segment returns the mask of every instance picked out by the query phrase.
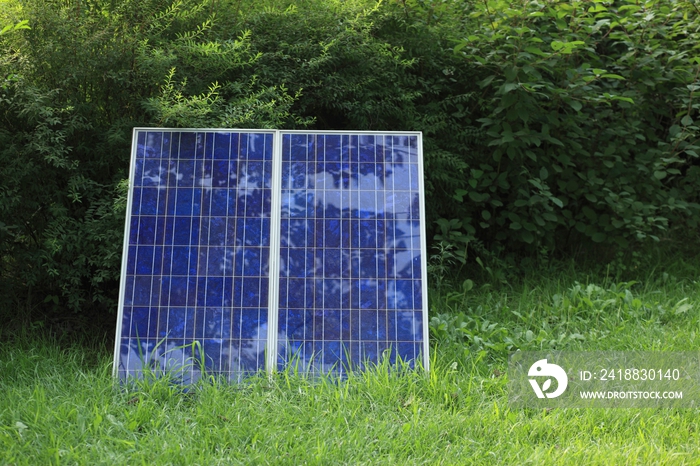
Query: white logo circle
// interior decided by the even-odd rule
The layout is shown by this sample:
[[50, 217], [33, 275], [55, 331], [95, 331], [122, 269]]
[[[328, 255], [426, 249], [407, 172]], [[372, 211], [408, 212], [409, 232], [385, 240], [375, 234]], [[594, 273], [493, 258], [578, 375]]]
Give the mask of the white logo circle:
[[[565, 390], [568, 384], [568, 378], [566, 373], [560, 366], [547, 362], [547, 359], [542, 359], [534, 363], [530, 368], [528, 372], [528, 376], [533, 377], [548, 377], [544, 382], [541, 387], [535, 379], [528, 379], [538, 398], [555, 398], [561, 395]], [[557, 389], [549, 394], [548, 391], [551, 387], [552, 377], [557, 381]]]

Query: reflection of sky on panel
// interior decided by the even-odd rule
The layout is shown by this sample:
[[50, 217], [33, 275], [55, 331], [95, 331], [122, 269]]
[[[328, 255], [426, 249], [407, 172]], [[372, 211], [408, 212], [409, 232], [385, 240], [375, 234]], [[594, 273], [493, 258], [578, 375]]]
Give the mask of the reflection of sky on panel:
[[120, 377], [139, 376], [143, 363], [155, 372], [178, 371], [185, 383], [199, 378], [202, 368], [211, 373], [234, 379], [263, 368], [266, 341], [272, 145], [272, 134], [213, 132], [154, 132], [139, 131], [132, 178], [133, 190], [124, 286], [122, 336], [118, 370]]
[[318, 371], [341, 370], [347, 366], [363, 365], [363, 359], [378, 363], [385, 351], [392, 362], [399, 356], [405, 360], [416, 360], [421, 352], [422, 336], [422, 305], [418, 165], [416, 137], [327, 135], [316, 137], [296, 134], [283, 136], [280, 272], [280, 332], [286, 334], [284, 344], [280, 344], [280, 368], [291, 359]]

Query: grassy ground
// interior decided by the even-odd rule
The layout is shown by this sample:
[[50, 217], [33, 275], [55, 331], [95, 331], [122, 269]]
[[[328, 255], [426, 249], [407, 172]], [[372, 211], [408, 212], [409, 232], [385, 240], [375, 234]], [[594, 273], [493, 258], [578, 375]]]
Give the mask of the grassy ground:
[[645, 279], [635, 283], [610, 278], [588, 279], [569, 272], [554, 272], [531, 279], [525, 278], [517, 285], [444, 284], [431, 295], [432, 328], [435, 341], [433, 369], [428, 377], [421, 373], [378, 370], [360, 374], [340, 383], [327, 380], [312, 381], [292, 374], [281, 374], [272, 380], [262, 376], [237, 387], [207, 382], [184, 394], [163, 380], [126, 391], [112, 384], [109, 350], [91, 350], [82, 345], [67, 346], [30, 335], [15, 337], [12, 344], [0, 343], [0, 464], [202, 464], [601, 464], [699, 464], [700, 432], [698, 410], [612, 409], [510, 409], [508, 404], [506, 358], [511, 349], [624, 350], [693, 350], [700, 347], [700, 283], [693, 275], [694, 268], [682, 263], [663, 271], [648, 272]]

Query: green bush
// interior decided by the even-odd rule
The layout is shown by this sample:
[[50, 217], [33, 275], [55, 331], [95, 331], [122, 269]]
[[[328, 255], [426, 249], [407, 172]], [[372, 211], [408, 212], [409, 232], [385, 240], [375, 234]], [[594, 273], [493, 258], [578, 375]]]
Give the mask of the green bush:
[[3, 2], [0, 24], [11, 24], [0, 37], [0, 289], [5, 308], [26, 313], [70, 309], [85, 316], [115, 310], [131, 131], [133, 126], [318, 128], [323, 129], [418, 130], [424, 134], [428, 235], [463, 264], [476, 255], [482, 267], [487, 257], [564, 253], [578, 246], [601, 246], [610, 250], [696, 228], [700, 217], [697, 109], [699, 19], [692, 3], [666, 0], [570, 2], [517, 1], [447, 2], [440, 0], [267, 1], [123, 0], [58, 1], [28, 0]]
[[3, 53], [0, 63], [0, 164], [3, 182], [0, 191], [0, 241], [2, 305], [8, 312], [42, 316], [63, 315], [66, 308], [82, 316], [109, 314], [115, 311], [124, 227], [125, 192], [132, 127], [152, 125], [187, 126], [273, 126], [299, 122], [288, 111], [294, 99], [282, 86], [261, 86], [256, 83], [252, 66], [259, 57], [250, 51], [248, 33], [217, 35], [213, 29], [216, 2], [165, 2], [158, 0], [142, 2], [52, 2], [32, 0], [22, 3], [22, 11], [32, 28], [17, 34], [3, 35], [0, 43]]
[[466, 60], [479, 65], [478, 88], [481, 125], [485, 135], [474, 148], [463, 185], [453, 195], [463, 205], [460, 219], [467, 232], [477, 238], [488, 237], [512, 251], [528, 245], [552, 251], [590, 242], [626, 247], [634, 240], [657, 239], [671, 228], [697, 228], [698, 216], [697, 112], [698, 63], [697, 44], [699, 21], [693, 6], [687, 2], [649, 1], [599, 1], [589, 2], [487, 1], [470, 15], [470, 30], [454, 49]]

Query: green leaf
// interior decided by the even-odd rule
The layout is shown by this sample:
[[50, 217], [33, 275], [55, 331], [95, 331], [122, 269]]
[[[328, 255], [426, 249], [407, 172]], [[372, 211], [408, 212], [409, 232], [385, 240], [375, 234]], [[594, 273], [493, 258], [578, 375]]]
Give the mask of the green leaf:
[[29, 20], [23, 20], [21, 21], [15, 25], [15, 30], [24, 29], [31, 29], [31, 27], [29, 25]]
[[479, 193], [475, 191], [469, 191], [469, 196], [471, 200], [478, 203], [486, 201], [489, 197], [489, 194], [483, 193]]
[[656, 170], [658, 171], [654, 171], [654, 177], [659, 180], [660, 180], [666, 177], [667, 176], [667, 172], [662, 170]]
[[474, 286], [474, 282], [470, 279], [466, 279], [463, 283], [462, 286], [462, 290], [465, 292], [471, 291], [472, 290]]
[[621, 11], [629, 10], [633, 13], [640, 10], [641, 8], [640, 6], [636, 5], [623, 5], [618, 8], [618, 12], [623, 12]]
[[504, 69], [504, 73], [507, 80], [510, 81], [515, 81], [516, 78], [518, 73], [518, 68], [514, 66], [509, 66]]
[[531, 46], [525, 47], [525, 51], [540, 56], [550, 56], [537, 47]]
[[463, 41], [453, 48], [453, 52], [456, 53], [457, 53], [467, 46], [469, 42], [467, 41]]
[[693, 118], [686, 114], [681, 120], [681, 124], [684, 126], [688, 126], [693, 124]]
[[582, 109], [582, 104], [578, 101], [574, 100], [570, 100], [568, 103], [574, 110], [578, 112], [579, 111]]
[[604, 241], [607, 237], [606, 233], [598, 232], [594, 234], [593, 233], [592, 240], [595, 242], [600, 243]]
[[618, 100], [626, 102], [633, 104], [635, 103], [633, 99], [628, 97], [618, 96], [612, 96], [613, 101], [614, 100]]
[[615, 74], [605, 73], [607, 74], [602, 74], [601, 77], [604, 78], [617, 79], [622, 80], [626, 79], [623, 76]]
[[603, 5], [598, 4], [589, 8], [588, 11], [590, 13], [594, 13], [608, 11]]
[[516, 93], [507, 93], [503, 98], [501, 102], [501, 106], [504, 108], [508, 108], [514, 104], [518, 101], [518, 94]]
[[459, 202], [463, 202], [464, 195], [468, 194], [467, 193], [467, 191], [462, 189], [457, 189], [454, 195], [453, 194], [453, 199], [457, 200]]
[[494, 80], [495, 76], [496, 75], [492, 75], [482, 80], [478, 83], [479, 87], [483, 88], [487, 86]]

